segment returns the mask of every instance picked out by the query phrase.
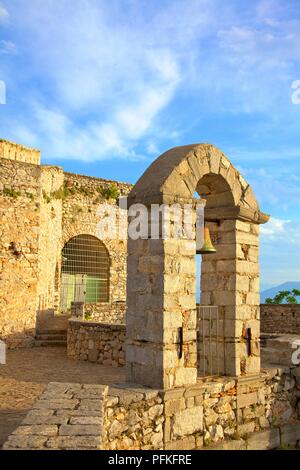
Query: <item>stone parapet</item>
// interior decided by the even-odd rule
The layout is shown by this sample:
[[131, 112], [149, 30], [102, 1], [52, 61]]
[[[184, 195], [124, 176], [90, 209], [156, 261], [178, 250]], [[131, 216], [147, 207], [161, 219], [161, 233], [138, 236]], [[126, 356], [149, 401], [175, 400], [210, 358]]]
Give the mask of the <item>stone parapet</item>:
[[14, 143], [1, 139], [0, 140], [0, 158], [4, 158], [6, 159], [38, 165], [40, 164], [40, 150], [35, 149]]
[[67, 352], [69, 357], [76, 359], [93, 362], [106, 365], [111, 365], [116, 367], [125, 365], [125, 341], [126, 329], [125, 325], [111, 324], [100, 324], [96, 322], [92, 322], [76, 320], [73, 317], [69, 322], [67, 340]]
[[261, 314], [261, 331], [264, 333], [281, 333], [300, 334], [300, 304], [282, 304], [278, 305], [268, 304], [261, 304], [260, 308]]

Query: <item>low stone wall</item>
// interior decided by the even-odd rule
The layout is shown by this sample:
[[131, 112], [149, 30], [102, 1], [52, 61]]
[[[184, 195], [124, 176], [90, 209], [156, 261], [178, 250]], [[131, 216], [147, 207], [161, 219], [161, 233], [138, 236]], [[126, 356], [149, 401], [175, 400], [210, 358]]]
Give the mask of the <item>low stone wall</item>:
[[127, 384], [111, 387], [96, 385], [64, 384], [50, 383], [20, 426], [13, 433], [5, 444], [3, 449], [96, 449], [117, 450], [126, 449], [155, 450], [230, 449], [258, 450], [300, 445], [300, 367], [291, 369], [285, 368], [268, 369], [256, 376], [247, 376], [239, 378], [224, 378], [201, 380], [194, 386], [177, 388], [165, 391], [146, 388]]
[[259, 376], [247, 376], [239, 378], [224, 378], [201, 380], [194, 386], [177, 388], [166, 391], [143, 389], [128, 386], [126, 390], [109, 388], [104, 411], [103, 449], [143, 449], [187, 450], [219, 447], [223, 449], [258, 449], [277, 448], [281, 445], [291, 444], [296, 445], [300, 440], [300, 430], [299, 411], [300, 385], [299, 368], [291, 370], [286, 368], [264, 370]]
[[283, 304], [281, 305], [263, 304], [260, 306], [261, 324], [261, 332], [266, 333], [283, 333], [300, 334], [300, 304]]
[[116, 301], [118, 302], [106, 303], [85, 304], [84, 308], [85, 312], [85, 315], [90, 317], [93, 321], [97, 322], [115, 324], [125, 324], [126, 306], [126, 302], [120, 301]]
[[76, 359], [100, 363], [98, 364], [111, 365], [116, 367], [125, 365], [125, 341], [126, 329], [125, 325], [116, 325], [76, 320], [72, 318], [69, 322], [67, 340], [67, 353], [69, 357]]
[[117, 388], [109, 387], [108, 393], [104, 404], [103, 425], [103, 449], [109, 450], [142, 449], [163, 449], [163, 434], [164, 412], [164, 405], [159, 390], [153, 390], [146, 388], [125, 385], [124, 388]]

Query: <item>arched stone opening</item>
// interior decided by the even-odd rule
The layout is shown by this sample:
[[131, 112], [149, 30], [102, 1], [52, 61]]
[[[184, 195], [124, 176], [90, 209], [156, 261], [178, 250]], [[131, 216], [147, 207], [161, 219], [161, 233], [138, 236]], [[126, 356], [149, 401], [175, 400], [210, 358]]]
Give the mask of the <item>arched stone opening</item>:
[[85, 304], [92, 304], [108, 302], [109, 298], [109, 271], [110, 261], [109, 254], [103, 242], [94, 236], [87, 234], [81, 234], [73, 237], [67, 241], [62, 250], [61, 259], [60, 299], [60, 307], [61, 311], [65, 311], [69, 310], [71, 306], [71, 302], [82, 302]]
[[[209, 143], [174, 148], [161, 155], [146, 171], [130, 193], [129, 206], [136, 203], [143, 204], [149, 207], [153, 204], [179, 204], [183, 208], [185, 204], [195, 204], [194, 193], [206, 194], [207, 206], [205, 210], [205, 219], [216, 241], [217, 251], [215, 255], [203, 256], [201, 283], [201, 303], [219, 307], [224, 337], [222, 374], [238, 376], [243, 374], [260, 372], [259, 337], [259, 287], [258, 244], [259, 224], [267, 221], [268, 217], [261, 213], [251, 188], [223, 153]], [[180, 239], [142, 239], [132, 240], [129, 236], [128, 247], [127, 312], [127, 346], [126, 355], [128, 380], [157, 388], [168, 388], [196, 383], [197, 378], [197, 347], [195, 241], [184, 237]]]

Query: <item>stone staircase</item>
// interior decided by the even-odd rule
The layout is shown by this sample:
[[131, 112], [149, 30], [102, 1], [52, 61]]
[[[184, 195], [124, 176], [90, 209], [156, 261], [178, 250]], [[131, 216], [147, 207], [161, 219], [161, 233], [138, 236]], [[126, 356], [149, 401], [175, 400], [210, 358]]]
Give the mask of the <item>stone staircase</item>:
[[67, 345], [67, 331], [65, 330], [44, 330], [40, 331], [36, 331], [35, 341], [34, 345], [37, 347], [41, 347], [42, 346], [46, 347], [53, 346], [59, 346], [66, 347]]

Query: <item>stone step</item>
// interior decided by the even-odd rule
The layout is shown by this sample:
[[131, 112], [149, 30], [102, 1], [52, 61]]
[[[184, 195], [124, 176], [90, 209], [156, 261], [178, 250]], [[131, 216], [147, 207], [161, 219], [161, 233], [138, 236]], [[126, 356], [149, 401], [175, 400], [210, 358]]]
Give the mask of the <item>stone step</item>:
[[67, 344], [68, 343], [64, 340], [49, 340], [45, 341], [41, 340], [35, 340], [35, 341], [34, 345], [37, 347], [41, 347], [61, 346], [65, 347]]
[[50, 340], [61, 340], [66, 341], [67, 339], [67, 335], [65, 334], [38, 334], [40, 335], [36, 335], [35, 339], [37, 340], [41, 340], [45, 341]]
[[58, 334], [65, 335], [67, 334], [67, 330], [36, 330], [36, 335], [54, 335]]

